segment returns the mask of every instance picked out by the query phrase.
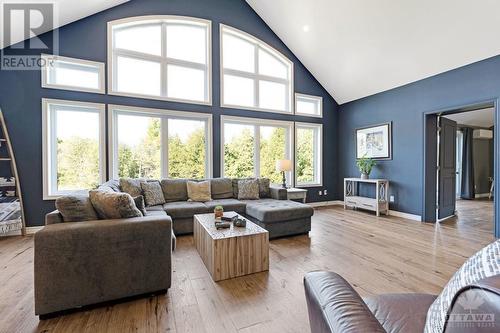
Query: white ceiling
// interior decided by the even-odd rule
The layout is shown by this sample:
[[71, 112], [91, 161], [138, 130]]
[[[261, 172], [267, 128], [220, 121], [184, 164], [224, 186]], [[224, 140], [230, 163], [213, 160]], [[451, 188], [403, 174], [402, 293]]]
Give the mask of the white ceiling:
[[494, 118], [495, 108], [488, 108], [486, 109], [471, 111], [444, 116], [447, 118], [456, 121], [460, 125], [465, 125], [479, 127], [489, 128], [494, 125]]
[[[78, 1], [74, 0], [51, 0], [50, 3], [54, 3], [55, 13], [54, 18], [55, 24], [54, 28], [60, 27], [80, 19], [115, 6], [130, 0], [82, 0]], [[23, 20], [15, 20], [13, 22], [14, 26], [12, 30], [11, 38], [12, 42], [10, 45], [17, 43], [24, 40], [24, 35]], [[21, 4], [32, 3], [47, 3], [48, 1], [33, 0], [29, 1], [23, 0], [0, 0], [0, 14], [3, 22], [3, 3], [17, 3]], [[8, 46], [4, 40], [3, 31], [3, 25], [0, 29], [3, 33], [0, 33], [0, 49]], [[33, 19], [35, 20], [39, 19], [41, 24], [40, 16], [33, 14]], [[30, 25], [35, 27], [35, 22]], [[30, 37], [34, 37], [32, 33]]]
[[339, 104], [354, 100], [393, 88], [500, 54], [500, 42], [498, 25], [500, 21], [500, 1], [496, 0], [320, 0], [246, 0], [329, 92]]

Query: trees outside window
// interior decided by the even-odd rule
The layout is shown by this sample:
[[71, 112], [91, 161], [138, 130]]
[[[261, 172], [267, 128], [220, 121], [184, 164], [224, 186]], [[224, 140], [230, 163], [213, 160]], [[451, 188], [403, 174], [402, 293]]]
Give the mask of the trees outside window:
[[322, 126], [319, 124], [296, 123], [296, 145], [295, 149], [296, 163], [296, 186], [322, 185], [321, 162]]

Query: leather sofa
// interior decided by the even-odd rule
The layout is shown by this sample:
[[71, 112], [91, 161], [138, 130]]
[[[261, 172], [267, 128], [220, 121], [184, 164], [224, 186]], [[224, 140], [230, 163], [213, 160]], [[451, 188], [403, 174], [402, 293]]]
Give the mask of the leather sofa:
[[[171, 217], [173, 224], [173, 230], [176, 236], [193, 233], [193, 215], [213, 212], [215, 207], [219, 205], [223, 206], [224, 211], [234, 211], [244, 216], [253, 222], [268, 230], [270, 238], [274, 238], [307, 233], [311, 230], [311, 217], [315, 211], [311, 206], [293, 201], [286, 200], [287, 196], [286, 189], [270, 186], [268, 193], [262, 192], [259, 200], [238, 200], [238, 179], [222, 178], [210, 178], [212, 200], [207, 202], [192, 202], [187, 199], [187, 179], [164, 179], [160, 181], [166, 202], [166, 204], [146, 207], [148, 213], [162, 214]], [[111, 180], [99, 186], [100, 188], [117, 192], [122, 192], [118, 180]]]
[[[339, 275], [333, 272], [318, 271], [305, 274], [304, 284], [310, 323], [312, 333], [340, 332], [344, 333], [373, 332], [403, 332], [407, 333], [418, 332], [424, 332], [427, 313], [436, 296], [425, 294], [386, 294], [367, 298], [363, 300], [350, 284]], [[445, 325], [444, 333], [473, 332], [498, 332], [500, 321], [500, 275], [484, 279], [459, 291], [452, 304], [449, 319], [456, 315], [463, 315], [464, 311], [460, 305], [475, 299], [479, 296], [482, 301], [481, 308], [482, 313], [494, 314], [495, 321], [491, 327], [486, 326], [475, 329], [461, 325]]]

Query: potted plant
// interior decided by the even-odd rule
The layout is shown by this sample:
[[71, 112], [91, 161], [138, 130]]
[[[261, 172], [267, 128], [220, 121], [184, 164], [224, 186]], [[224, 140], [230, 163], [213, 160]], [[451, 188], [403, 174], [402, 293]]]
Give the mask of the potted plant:
[[376, 166], [376, 162], [372, 159], [365, 156], [361, 157], [363, 158], [358, 159], [356, 163], [358, 168], [361, 173], [361, 178], [364, 179], [368, 179], [373, 167]]
[[224, 212], [223, 208], [224, 207], [219, 205], [214, 208], [215, 219], [216, 218], [220, 218], [222, 217]]

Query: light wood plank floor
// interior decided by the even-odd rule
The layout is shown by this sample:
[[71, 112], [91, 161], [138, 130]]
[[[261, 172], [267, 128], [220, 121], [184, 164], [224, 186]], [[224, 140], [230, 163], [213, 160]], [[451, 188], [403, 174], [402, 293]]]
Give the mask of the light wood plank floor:
[[5, 237], [0, 239], [0, 332], [246, 332], [309, 332], [308, 319], [302, 281], [305, 272], [313, 270], [331, 270], [342, 274], [364, 296], [388, 292], [419, 292], [438, 293], [457, 268], [473, 253], [494, 239], [488, 228], [462, 227], [456, 223], [437, 225], [420, 223], [393, 217], [376, 217], [367, 212], [345, 211], [340, 207], [316, 209], [311, 234], [270, 241], [270, 271], [215, 283], [211, 279], [194, 247], [192, 236], [178, 237], [178, 249], [173, 256], [173, 284], [167, 295], [156, 296], [99, 308], [41, 321], [33, 313], [33, 237]]

